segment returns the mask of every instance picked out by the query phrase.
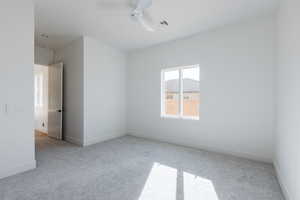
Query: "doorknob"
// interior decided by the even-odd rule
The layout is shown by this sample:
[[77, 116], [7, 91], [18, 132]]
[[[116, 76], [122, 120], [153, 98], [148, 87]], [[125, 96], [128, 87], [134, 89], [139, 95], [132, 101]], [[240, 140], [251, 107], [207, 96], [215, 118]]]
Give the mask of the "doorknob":
[[58, 112], [62, 112], [62, 110], [60, 109], [58, 110], [56, 111]]

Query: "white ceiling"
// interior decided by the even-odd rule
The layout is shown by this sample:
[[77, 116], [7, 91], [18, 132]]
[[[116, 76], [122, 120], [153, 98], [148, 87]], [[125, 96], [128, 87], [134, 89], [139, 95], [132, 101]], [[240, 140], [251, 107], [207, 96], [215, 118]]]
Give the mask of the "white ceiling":
[[[273, 13], [277, 7], [277, 0], [153, 0], [153, 5], [148, 10], [154, 21], [166, 20], [169, 22], [169, 26], [154, 32], [147, 32], [136, 23], [129, 18], [130, 11], [124, 10], [121, 5], [125, 5], [127, 0], [106, 0], [114, 3], [115, 6], [108, 6], [104, 7], [103, 0], [34, 0], [35, 4], [35, 21], [36, 43], [41, 46], [45, 46], [51, 48], [59, 48], [72, 40], [84, 35], [89, 36], [103, 40], [116, 47], [123, 49], [129, 49], [140, 48], [179, 38], [187, 37], [196, 33], [239, 21], [258, 16]], [[50, 38], [44, 38], [39, 35], [47, 34]]]

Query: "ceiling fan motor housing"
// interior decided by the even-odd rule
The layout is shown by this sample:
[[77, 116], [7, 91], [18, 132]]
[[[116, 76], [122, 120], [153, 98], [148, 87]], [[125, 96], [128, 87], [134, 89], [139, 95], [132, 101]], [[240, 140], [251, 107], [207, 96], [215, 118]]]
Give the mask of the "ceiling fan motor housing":
[[135, 9], [131, 14], [132, 17], [143, 17], [143, 12]]

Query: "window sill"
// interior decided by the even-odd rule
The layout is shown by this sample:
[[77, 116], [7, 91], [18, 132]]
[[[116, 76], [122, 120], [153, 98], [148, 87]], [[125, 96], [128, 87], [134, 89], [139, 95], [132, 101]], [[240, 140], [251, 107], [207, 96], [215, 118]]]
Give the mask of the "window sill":
[[195, 120], [195, 121], [199, 120], [199, 117], [195, 117], [181, 116], [167, 115], [161, 115], [161, 118], [170, 119], [175, 119], [190, 120]]

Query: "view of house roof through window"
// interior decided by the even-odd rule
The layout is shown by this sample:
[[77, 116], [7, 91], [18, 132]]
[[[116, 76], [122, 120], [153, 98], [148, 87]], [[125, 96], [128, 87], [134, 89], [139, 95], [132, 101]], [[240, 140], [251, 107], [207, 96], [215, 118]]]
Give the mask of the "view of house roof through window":
[[166, 69], [162, 71], [162, 96], [161, 105], [162, 111], [161, 116], [164, 117], [187, 118], [194, 119], [199, 119], [200, 90], [200, 69], [198, 65], [193, 66], [189, 66], [181, 67]]

